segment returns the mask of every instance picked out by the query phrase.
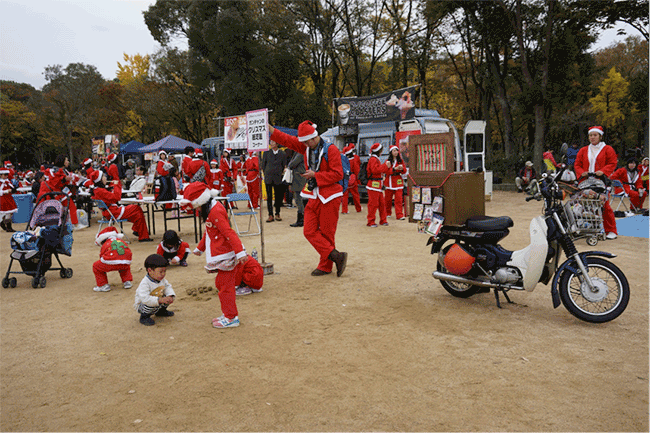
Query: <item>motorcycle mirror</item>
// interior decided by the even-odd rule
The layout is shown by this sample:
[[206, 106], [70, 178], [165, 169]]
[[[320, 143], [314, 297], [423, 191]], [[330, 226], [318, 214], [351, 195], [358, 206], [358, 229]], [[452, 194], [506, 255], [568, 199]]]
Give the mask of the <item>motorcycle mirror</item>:
[[568, 145], [566, 142], [562, 144], [560, 152], [562, 155], [566, 155], [568, 149]]

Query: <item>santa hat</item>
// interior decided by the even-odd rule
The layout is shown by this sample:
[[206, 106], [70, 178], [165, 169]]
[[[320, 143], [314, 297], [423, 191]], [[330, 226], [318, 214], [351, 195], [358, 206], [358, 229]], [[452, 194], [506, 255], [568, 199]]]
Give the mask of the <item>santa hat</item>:
[[101, 170], [95, 170], [89, 174], [89, 178], [95, 183], [101, 182], [104, 174]]
[[87, 180], [83, 182], [82, 186], [89, 189], [94, 187], [94, 184], [92, 180], [88, 179]]
[[121, 233], [118, 233], [117, 229], [113, 226], [109, 226], [104, 229], [97, 234], [95, 242], [97, 246], [101, 246], [104, 241], [111, 239], [121, 239], [125, 236]]
[[12, 165], [11, 161], [8, 160], [4, 162], [4, 166], [7, 167], [11, 167]]
[[589, 128], [588, 133], [596, 132], [600, 134], [602, 137], [604, 134], [604, 130], [602, 126], [593, 126]]
[[298, 130], [298, 138], [300, 142], [304, 142], [318, 136], [317, 125], [310, 121], [306, 120], [299, 125]]
[[34, 172], [31, 170], [30, 170], [24, 175], [27, 177], [34, 176]]
[[354, 148], [355, 148], [353, 143], [351, 143], [343, 149], [345, 155], [350, 155], [354, 152]]
[[167, 152], [161, 149], [158, 153], [159, 157], [162, 153], [163, 154], [167, 155]]
[[107, 158], [107, 162], [110, 163], [114, 161], [117, 157], [117, 155], [115, 154], [109, 154]]
[[392, 144], [389, 148], [389, 152], [392, 152], [393, 149], [395, 149], [399, 151], [399, 147], [398, 146], [393, 144], [393, 146]]
[[224, 148], [223, 152], [225, 152], [229, 154], [231, 154], [232, 153], [232, 149], [230, 148]]
[[373, 153], [379, 153], [383, 149], [383, 145], [379, 143], [375, 143], [371, 146], [370, 151]]
[[203, 151], [201, 149], [197, 148], [196, 150], [195, 148], [194, 157], [197, 158], [202, 158], [203, 156]]
[[10, 172], [7, 168], [0, 168], [0, 175], [4, 174], [8, 175]]
[[183, 197], [179, 203], [181, 207], [185, 209], [191, 206], [194, 209], [198, 208], [203, 205], [209, 202], [212, 197], [218, 195], [218, 191], [209, 189], [204, 182], [193, 182], [186, 186], [183, 191]]
[[213, 164], [218, 165], [218, 161], [216, 159], [212, 159], [210, 162], [210, 166], [211, 165]]
[[83, 166], [86, 167], [92, 165], [92, 161], [93, 162], [91, 158], [86, 158], [83, 162]]

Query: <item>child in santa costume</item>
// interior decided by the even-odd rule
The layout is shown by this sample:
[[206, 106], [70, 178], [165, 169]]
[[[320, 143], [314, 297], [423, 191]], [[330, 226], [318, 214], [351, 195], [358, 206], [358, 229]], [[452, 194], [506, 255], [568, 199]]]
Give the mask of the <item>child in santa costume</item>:
[[[615, 171], [611, 177], [614, 180], [618, 180], [623, 184], [623, 188], [627, 194], [633, 207], [633, 209], [638, 210], [642, 209], [646, 197], [648, 193], [643, 187], [642, 177], [637, 169], [637, 162], [635, 158], [630, 158], [626, 166], [622, 167]], [[621, 188], [616, 188], [614, 192], [618, 194], [622, 193]]]
[[351, 143], [344, 148], [344, 153], [348, 158], [350, 162], [350, 173], [348, 183], [348, 187], [344, 193], [342, 199], [341, 214], [348, 214], [348, 195], [349, 193], [352, 197], [356, 212], [362, 212], [358, 187], [359, 185], [358, 180], [358, 176], [360, 168], [360, 157], [355, 153], [355, 144]]
[[131, 289], [133, 277], [131, 273], [131, 267], [132, 253], [126, 243], [122, 240], [124, 234], [118, 233], [115, 227], [109, 226], [98, 233], [95, 241], [96, 245], [101, 246], [100, 255], [100, 259], [93, 264], [93, 271], [96, 281], [96, 286], [92, 289], [96, 292], [107, 292], [111, 290], [110, 286], [108, 283], [107, 273], [113, 271], [118, 271], [125, 289]]
[[167, 260], [169, 265], [179, 265], [184, 267], [188, 266], [186, 260], [190, 251], [188, 243], [183, 241], [174, 230], [167, 230], [164, 234], [161, 242], [158, 246], [156, 254], [163, 256]]
[[241, 170], [245, 178], [248, 192], [250, 198], [254, 208], [259, 209], [260, 186], [259, 175], [259, 160], [256, 154], [250, 151], [246, 156], [246, 159]]
[[9, 169], [5, 168], [0, 168], [0, 227], [7, 232], [16, 232], [12, 227], [12, 219], [13, 215], [18, 209], [12, 195], [13, 191], [13, 187], [11, 182], [9, 179]]
[[372, 227], [377, 227], [375, 221], [377, 210], [379, 210], [379, 224], [386, 226], [388, 225], [386, 207], [383, 192], [383, 175], [389, 172], [391, 166], [389, 160], [382, 164], [379, 155], [381, 154], [383, 147], [381, 143], [374, 143], [371, 147], [371, 155], [367, 164], [367, 171], [368, 181], [366, 187], [368, 194], [368, 203], [367, 226]]
[[232, 152], [232, 148], [225, 148], [222, 153], [220, 161], [220, 168], [223, 173], [222, 193], [223, 197], [234, 192], [234, 183], [236, 178], [238, 167], [237, 162], [233, 160], [230, 156]]
[[189, 183], [191, 177], [189, 176], [190, 166], [192, 160], [194, 156], [195, 149], [189, 145], [184, 148], [184, 154], [181, 165], [181, 170], [183, 175], [183, 179], [184, 183]]
[[211, 169], [210, 168], [212, 184], [210, 186], [211, 188], [216, 190], [220, 192], [222, 188], [223, 177], [223, 173], [218, 166], [218, 162], [214, 159], [210, 161], [210, 165]]
[[119, 171], [119, 169], [115, 161], [117, 160], [117, 155], [115, 154], [110, 154], [107, 158], [107, 172], [108, 180], [114, 181], [116, 180], [120, 180]]
[[[163, 150], [159, 150], [159, 160], [156, 167], [156, 174], [159, 181], [159, 189], [155, 200], [166, 201], [175, 198], [175, 187], [172, 178], [172, 171], [173, 165], [168, 160], [168, 154]], [[169, 203], [167, 207], [172, 207]]]
[[72, 224], [77, 226], [78, 222], [76, 203], [72, 199], [72, 194], [70, 187], [74, 186], [74, 177], [68, 170], [70, 163], [68, 157], [62, 154], [57, 156], [55, 162], [55, 166], [46, 171], [47, 180], [40, 183], [40, 187], [38, 197], [39, 198], [44, 194], [52, 192], [62, 192], [66, 194], [66, 198], [60, 198], [64, 196], [57, 196], [56, 199], [60, 200], [67, 207], [69, 199], [69, 217]]
[[197, 181], [201, 181], [205, 183], [210, 186], [212, 185], [212, 176], [211, 169], [209, 165], [203, 158], [203, 151], [200, 149], [195, 149], [194, 154], [192, 160], [189, 164], [189, 168], [188, 175], [190, 179], [189, 183]]
[[222, 316], [213, 319], [212, 323], [215, 328], [227, 328], [239, 326], [238, 310], [236, 304], [236, 295], [262, 291], [263, 279], [263, 269], [255, 259], [247, 254], [237, 234], [230, 226], [227, 211], [220, 202], [211, 199], [216, 190], [210, 190], [203, 182], [195, 182], [190, 184], [185, 188], [183, 198], [180, 203], [182, 208], [200, 209], [201, 218], [205, 221], [205, 233], [193, 253], [199, 257], [204, 251], [206, 255], [206, 264], [205, 269], [210, 273], [216, 272], [215, 283], [221, 304]]
[[[618, 161], [616, 153], [612, 147], [601, 141], [605, 130], [600, 126], [594, 126], [589, 129], [588, 136], [590, 145], [581, 148], [576, 157], [574, 168], [578, 182], [582, 181], [589, 173], [593, 173], [597, 176], [603, 176], [610, 177], [616, 168]], [[603, 207], [603, 223], [607, 239], [616, 239], [617, 235], [616, 220], [608, 200], [605, 200]]]
[[100, 170], [93, 172], [93, 178], [90, 180], [95, 183], [91, 186], [89, 181], [84, 185], [92, 188], [92, 200], [102, 200], [107, 206], [109, 210], [103, 211], [104, 217], [109, 218], [108, 211], [117, 219], [126, 219], [133, 224], [132, 228], [134, 233], [138, 238], [140, 242], [147, 242], [152, 241], [149, 234], [144, 214], [139, 205], [135, 204], [130, 204], [125, 206], [119, 204], [122, 194], [122, 189], [120, 181], [113, 181], [113, 186], [112, 190], [105, 185], [106, 179], [106, 175]]
[[337, 268], [337, 277], [340, 277], [346, 268], [348, 253], [337, 251], [335, 244], [335, 238], [343, 189], [339, 183], [344, 177], [341, 159], [341, 153], [335, 145], [326, 145], [316, 130], [317, 126], [308, 120], [301, 123], [298, 128], [298, 137], [291, 136], [269, 125], [271, 135], [270, 139], [303, 155], [306, 171], [300, 175], [308, 180], [301, 193], [301, 197], [309, 200], [305, 209], [303, 232], [305, 237], [319, 254], [320, 258], [318, 266], [310, 275], [315, 276], [330, 274], [335, 263]]
[[389, 149], [389, 156], [387, 161], [390, 165], [389, 169], [385, 176], [384, 183], [385, 190], [384, 192], [387, 217], [391, 216], [392, 205], [394, 196], [396, 216], [397, 220], [404, 220], [403, 192], [404, 184], [402, 174], [406, 172], [406, 165], [402, 159], [397, 145], [392, 145]]

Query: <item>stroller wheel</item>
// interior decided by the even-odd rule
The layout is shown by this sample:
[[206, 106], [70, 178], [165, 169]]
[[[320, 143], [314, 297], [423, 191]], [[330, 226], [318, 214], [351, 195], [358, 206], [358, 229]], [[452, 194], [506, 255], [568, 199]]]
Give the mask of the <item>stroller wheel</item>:
[[43, 275], [40, 279], [39, 283], [41, 288], [45, 288], [47, 283], [46, 277], [44, 276]]
[[71, 268], [66, 268], [65, 272], [66, 276], [66, 278], [71, 278], [73, 275], [73, 269]]
[[9, 284], [11, 288], [15, 288], [17, 285], [17, 279], [14, 277], [13, 277], [9, 279]]
[[6, 277], [2, 279], [2, 287], [4, 288], [8, 288], [9, 286], [9, 279]]
[[39, 277], [33, 277], [31, 283], [32, 288], [38, 288], [39, 282], [40, 281]]

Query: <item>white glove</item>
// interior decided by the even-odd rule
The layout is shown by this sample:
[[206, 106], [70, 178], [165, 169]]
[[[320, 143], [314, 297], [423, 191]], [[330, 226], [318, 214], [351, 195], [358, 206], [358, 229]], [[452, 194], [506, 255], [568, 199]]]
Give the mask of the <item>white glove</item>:
[[176, 256], [172, 258], [171, 263], [174, 264], [178, 264], [180, 261], [180, 259]]

